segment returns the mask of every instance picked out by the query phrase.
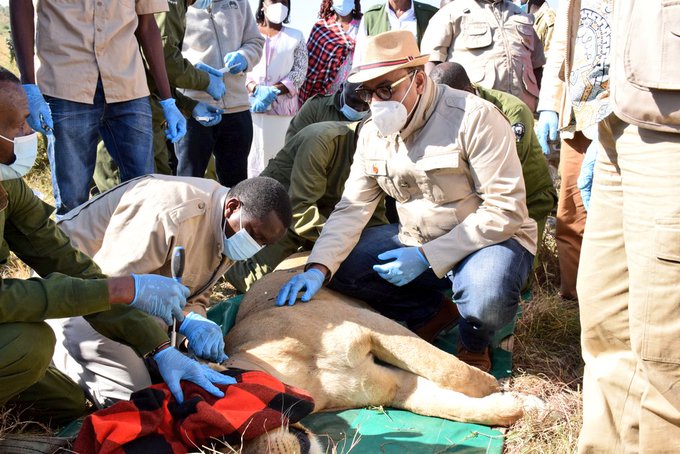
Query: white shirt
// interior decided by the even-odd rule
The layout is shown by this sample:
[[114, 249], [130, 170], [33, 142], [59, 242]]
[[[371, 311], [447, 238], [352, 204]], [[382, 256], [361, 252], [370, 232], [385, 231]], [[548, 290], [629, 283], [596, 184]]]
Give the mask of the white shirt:
[[[417, 38], [417, 25], [415, 11], [413, 1], [411, 1], [411, 7], [398, 18], [396, 14], [389, 5], [389, 0], [386, 1], [387, 7], [386, 9], [389, 23], [390, 30], [408, 30]], [[361, 64], [361, 54], [364, 52], [362, 48], [368, 36], [364, 19], [362, 18], [360, 23], [356, 41], [353, 63], [353, 68]]]

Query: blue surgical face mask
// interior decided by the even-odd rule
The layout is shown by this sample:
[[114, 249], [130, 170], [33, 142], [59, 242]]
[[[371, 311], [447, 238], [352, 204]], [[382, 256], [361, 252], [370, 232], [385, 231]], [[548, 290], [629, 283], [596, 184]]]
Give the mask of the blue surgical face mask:
[[225, 256], [232, 260], [237, 261], [246, 260], [254, 255], [264, 247], [259, 245], [242, 226], [242, 215], [243, 207], [239, 211], [239, 223], [240, 227], [238, 231], [228, 238], [225, 235], [223, 239], [224, 244], [224, 248], [223, 252]]
[[528, 9], [529, 5], [527, 1], [526, 3], [521, 3], [521, 1], [518, 3], [516, 3], [522, 11], [522, 12], [526, 14], [529, 10]]
[[342, 106], [340, 110], [343, 115], [350, 121], [359, 121], [366, 117], [369, 111], [368, 110], [362, 111], [358, 111], [353, 108], [345, 103], [345, 97], [344, 92], [341, 92], [341, 96], [340, 100], [341, 106]]
[[349, 15], [353, 11], [355, 4], [355, 0], [333, 0], [332, 5], [333, 10], [340, 16], [344, 17]]
[[195, 2], [191, 5], [193, 8], [200, 9], [206, 9], [212, 5], [212, 0], [195, 0]]

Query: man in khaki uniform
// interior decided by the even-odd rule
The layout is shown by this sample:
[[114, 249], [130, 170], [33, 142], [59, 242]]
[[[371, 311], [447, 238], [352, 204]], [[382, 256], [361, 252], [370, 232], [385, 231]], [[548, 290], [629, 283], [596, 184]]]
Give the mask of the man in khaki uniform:
[[[583, 426], [579, 439], [578, 452], [680, 453], [680, 184], [680, 60], [668, 56], [680, 54], [679, 39], [673, 31], [680, 30], [678, 4], [632, 0], [613, 2], [610, 17], [612, 42], [609, 68], [609, 103], [614, 112], [598, 123], [598, 151], [587, 221], [583, 239], [577, 283], [582, 330], [581, 339], [585, 364], [583, 383]], [[577, 20], [570, 25], [602, 20], [586, 0], [570, 0], [566, 2], [567, 13]], [[593, 72], [602, 71], [600, 64], [590, 67]]]
[[[213, 285], [235, 261], [249, 258], [264, 246], [278, 242], [291, 222], [290, 200], [283, 186], [272, 178], [259, 177], [243, 181], [231, 189], [220, 186], [217, 182], [201, 178], [149, 175], [128, 182], [98, 196], [65, 215], [59, 225], [70, 238], [74, 246], [91, 255], [105, 272], [113, 276], [140, 272], [170, 276], [172, 252], [175, 246], [183, 246], [185, 250], [185, 269], [181, 282], [190, 289], [186, 311], [187, 317], [205, 326], [203, 336], [187, 336], [190, 349], [199, 357], [218, 362], [225, 360], [222, 331], [204, 317]], [[129, 397], [130, 393], [151, 383], [145, 365], [126, 346], [105, 339], [89, 327], [82, 318], [60, 319], [52, 324], [59, 341], [53, 360], [57, 368], [84, 386], [98, 405], [104, 406]]]
[[108, 279], [91, 259], [73, 247], [50, 218], [53, 208], [36, 197], [21, 177], [32, 168], [37, 152], [37, 134], [25, 123], [29, 110], [25, 95], [16, 76], [0, 67], [0, 263], [6, 264], [12, 251], [41, 277], [28, 279], [0, 278], [0, 405], [7, 403], [27, 408], [25, 414], [55, 424], [64, 424], [86, 413], [86, 400], [79, 386], [50, 364], [56, 338], [45, 321], [52, 318], [82, 315], [88, 326], [104, 336], [125, 344], [140, 362], [142, 357], [154, 360], [171, 390], [175, 393], [181, 379], [193, 381], [219, 397], [224, 394], [209, 382], [226, 384], [232, 382], [169, 347], [167, 332], [150, 315], [162, 317], [168, 325], [174, 315], [181, 319], [188, 289], [168, 278], [155, 275], [135, 275], [131, 277], [127, 273]]
[[535, 69], [540, 73], [540, 69], [545, 63], [543, 47], [534, 30], [532, 16], [523, 13], [519, 7], [508, 0], [456, 0], [441, 8], [431, 20], [421, 44], [422, 53], [429, 55], [429, 62], [426, 66], [427, 73], [438, 63], [446, 61], [455, 61], [465, 67], [472, 82], [481, 86], [507, 92], [519, 98], [535, 112], [539, 91]]
[[[406, 31], [391, 31], [368, 39], [362, 62], [350, 81], [361, 83], [357, 91], [363, 99], [370, 102], [371, 116], [362, 130], [343, 196], [328, 219], [309, 257], [305, 273], [296, 276], [281, 289], [276, 305], [294, 304], [298, 291], [307, 289], [301, 299], [308, 302], [326, 281], [331, 288], [365, 301], [386, 316], [406, 323], [411, 329], [418, 331], [434, 320], [442, 328], [454, 322], [451, 315], [446, 320], [441, 311], [447, 305], [440, 292], [452, 286], [454, 299], [460, 312], [461, 358], [485, 370], [490, 370], [489, 340], [494, 331], [512, 320], [516, 312], [521, 289], [528, 276], [536, 249], [536, 223], [528, 217], [522, 169], [515, 148], [515, 138], [509, 123], [493, 105], [471, 94], [435, 84], [424, 74], [423, 65], [429, 56], [420, 54], [413, 35]], [[362, 230], [386, 194], [396, 198], [399, 223]]]
[[[35, 5], [29, 0], [10, 0], [10, 15], [17, 62], [29, 99], [32, 128], [54, 136], [54, 144], [48, 148], [57, 215], [62, 215], [87, 200], [95, 165], [97, 142], [101, 136], [120, 170], [122, 181], [153, 172], [152, 125], [149, 93], [140, 46], [156, 83], [163, 113], [167, 123], [166, 133], [169, 140], [176, 141], [186, 132], [186, 121], [176, 106], [171, 94], [164, 62], [159, 31], [153, 13], [168, 10], [167, 0], [132, 0], [118, 1], [78, 0], [68, 1], [38, 0]], [[34, 53], [41, 63], [36, 74], [34, 68]]]

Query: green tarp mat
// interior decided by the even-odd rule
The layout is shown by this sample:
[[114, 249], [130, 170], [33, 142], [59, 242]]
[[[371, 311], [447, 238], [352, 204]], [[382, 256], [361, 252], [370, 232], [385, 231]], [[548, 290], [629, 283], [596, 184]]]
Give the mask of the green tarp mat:
[[[501, 453], [503, 446], [503, 433], [485, 426], [450, 421], [438, 418], [417, 415], [407, 411], [388, 408], [380, 409], [355, 409], [333, 412], [324, 412], [309, 416], [301, 421], [328, 447], [335, 446], [338, 453], [354, 452], [359, 454], [368, 453], [407, 454], [452, 453]], [[502, 340], [514, 333], [515, 321], [497, 332], [493, 340], [493, 375], [499, 378], [510, 376], [512, 368], [512, 354], [498, 346]], [[242, 296], [240, 295], [213, 306], [208, 312], [208, 318], [221, 325], [225, 334], [233, 326]], [[455, 328], [450, 332], [439, 337], [434, 344], [443, 350], [455, 355], [459, 330]], [[525, 301], [530, 298], [530, 292], [522, 296]]]

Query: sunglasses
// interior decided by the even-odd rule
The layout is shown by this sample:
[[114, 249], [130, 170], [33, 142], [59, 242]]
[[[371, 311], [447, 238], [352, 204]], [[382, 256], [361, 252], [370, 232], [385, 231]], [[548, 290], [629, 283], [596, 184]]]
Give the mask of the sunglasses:
[[358, 97], [363, 101], [367, 103], [370, 103], [374, 95], [378, 97], [380, 100], [387, 101], [391, 99], [393, 93], [392, 92], [395, 87], [404, 81], [417, 72], [417, 70], [410, 72], [401, 78], [387, 86], [380, 86], [373, 90], [359, 86], [355, 91]]

